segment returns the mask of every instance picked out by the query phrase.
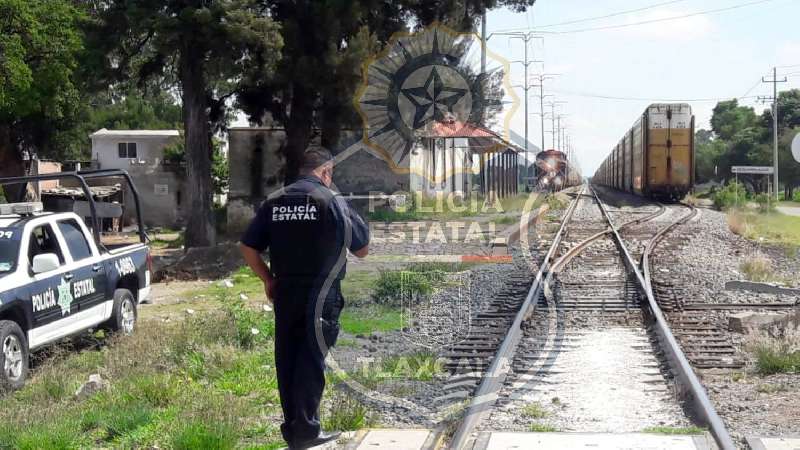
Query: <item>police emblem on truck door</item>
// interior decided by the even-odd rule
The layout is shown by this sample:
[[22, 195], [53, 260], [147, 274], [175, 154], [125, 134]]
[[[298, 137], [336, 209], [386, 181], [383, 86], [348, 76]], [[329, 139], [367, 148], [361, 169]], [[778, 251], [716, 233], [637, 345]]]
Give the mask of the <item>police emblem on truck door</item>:
[[70, 283], [63, 279], [62, 280], [58, 287], [58, 304], [61, 309], [61, 315], [64, 316], [71, 312], [71, 306], [74, 299], [71, 292], [71, 288]]

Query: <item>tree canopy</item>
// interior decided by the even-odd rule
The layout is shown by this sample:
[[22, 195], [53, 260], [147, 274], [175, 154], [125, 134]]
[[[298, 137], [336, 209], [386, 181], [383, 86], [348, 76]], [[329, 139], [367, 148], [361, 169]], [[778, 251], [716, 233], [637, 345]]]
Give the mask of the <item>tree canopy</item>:
[[32, 2], [27, 0], [0, 0], [0, 175], [19, 175], [24, 172], [23, 152], [44, 157], [66, 157], [64, 149], [82, 108], [81, 97], [82, 89], [75, 72], [83, 49], [82, 35], [78, 27], [86, 16], [68, 0], [44, 0]]
[[186, 246], [213, 246], [215, 238], [212, 210], [212, 133], [227, 126], [228, 101], [240, 92], [242, 84], [271, 77], [282, 44], [277, 25], [263, 10], [262, 4], [254, 0], [189, 0], [177, 2], [166, 2], [154, 0], [114, 0], [97, 4], [93, 10], [95, 21], [89, 35], [95, 58], [93, 66], [100, 67], [112, 82], [135, 78], [141, 85], [154, 79], [180, 88], [188, 179], [193, 180], [193, 188], [188, 191], [189, 215], [187, 219]]
[[[771, 108], [767, 108], [758, 116], [752, 107], [739, 106], [736, 100], [718, 102], [714, 109], [711, 121], [712, 131], [700, 129], [695, 135], [697, 180], [701, 183], [710, 180], [724, 180], [730, 177], [730, 168], [734, 165], [773, 165], [773, 122]], [[794, 89], [778, 93], [779, 177], [786, 196], [790, 198], [795, 187], [800, 186], [800, 164], [793, 159], [790, 148], [792, 139], [800, 130], [800, 90]], [[765, 184], [763, 176], [752, 180], [754, 183]], [[714, 173], [715, 166], [718, 170]]]
[[534, 0], [475, 0], [461, 1], [375, 0], [355, 0], [336, 2], [328, 2], [305, 0], [272, 0], [262, 2], [270, 17], [281, 25], [281, 35], [285, 44], [282, 50], [283, 54], [274, 77], [255, 80], [244, 89], [238, 103], [253, 122], [262, 123], [266, 114], [287, 130], [287, 144], [284, 150], [287, 166], [286, 178], [290, 180], [296, 175], [299, 158], [316, 132], [320, 130], [321, 144], [335, 151], [339, 138], [339, 132], [344, 126], [358, 126], [358, 116], [352, 105], [355, 91], [361, 80], [361, 65], [385, 45], [394, 33], [426, 26], [434, 22], [440, 22], [460, 31], [472, 31], [480, 15], [490, 8], [505, 6], [516, 11], [523, 11], [534, 4]]

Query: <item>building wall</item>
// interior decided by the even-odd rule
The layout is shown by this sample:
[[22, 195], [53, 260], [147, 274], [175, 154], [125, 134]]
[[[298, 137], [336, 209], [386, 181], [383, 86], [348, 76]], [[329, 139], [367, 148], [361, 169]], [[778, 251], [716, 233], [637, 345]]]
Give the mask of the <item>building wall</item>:
[[[228, 134], [228, 147], [230, 178], [227, 213], [228, 217], [228, 231], [235, 233], [244, 230], [254, 216], [256, 210], [266, 197], [284, 185], [284, 158], [280, 151], [286, 140], [286, 133], [281, 128], [231, 128]], [[395, 173], [385, 161], [364, 147], [337, 163], [334, 172], [334, 185], [336, 190], [345, 194], [356, 194], [363, 195], [372, 192], [392, 193], [398, 191], [407, 191], [409, 187], [409, 178], [407, 173]], [[360, 145], [361, 131], [343, 131], [341, 149], [350, 148], [350, 144]]]
[[472, 170], [473, 165], [470, 159], [469, 138], [448, 138], [438, 139], [424, 138], [414, 149], [411, 153], [411, 163], [412, 173], [410, 178], [411, 190], [415, 192], [423, 192], [431, 196], [437, 193], [454, 193], [465, 194], [469, 188], [469, 175], [468, 171]]
[[168, 145], [174, 142], [178, 138], [171, 136], [130, 136], [132, 137], [110, 135], [108, 136], [92, 136], [92, 158], [97, 161], [99, 168], [104, 169], [128, 169], [132, 166], [130, 158], [120, 158], [118, 151], [118, 144], [124, 142], [135, 142], [137, 146], [137, 161], [145, 161], [145, 165], [155, 165], [163, 161], [164, 155], [164, 148]]

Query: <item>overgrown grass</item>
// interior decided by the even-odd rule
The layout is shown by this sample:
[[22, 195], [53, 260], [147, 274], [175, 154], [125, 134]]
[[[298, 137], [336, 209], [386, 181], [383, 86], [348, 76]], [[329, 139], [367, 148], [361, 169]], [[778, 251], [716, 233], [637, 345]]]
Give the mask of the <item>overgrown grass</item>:
[[756, 214], [751, 212], [735, 211], [728, 211], [728, 223], [731, 231], [742, 236], [752, 240], [763, 240], [769, 243], [797, 248], [800, 244], [800, 217], [786, 215], [779, 213]]
[[[179, 322], [167, 323], [143, 320], [134, 336], [109, 338], [102, 350], [88, 350], [47, 358], [22, 390], [4, 395], [0, 415], [0, 448], [28, 449], [127, 448], [221, 449], [248, 446], [275, 448], [283, 443], [277, 427], [264, 427], [264, 420], [278, 422], [280, 413], [272, 347], [273, 318], [271, 313], [248, 310], [235, 300], [221, 298], [222, 304], [212, 313], [197, 314]], [[73, 395], [91, 373], [98, 373], [111, 384], [108, 389], [81, 400]]]
[[686, 427], [678, 427], [658, 426], [653, 427], [648, 427], [641, 431], [644, 433], [656, 434], [675, 435], [691, 435], [702, 434], [706, 432], [706, 429], [694, 426]]
[[756, 367], [759, 373], [766, 375], [781, 373], [800, 373], [800, 330], [787, 330], [782, 336], [772, 336], [765, 334], [758, 334], [753, 336], [747, 344], [747, 349], [755, 356], [756, 362]]
[[150, 247], [157, 249], [178, 249], [183, 248], [185, 243], [184, 234], [180, 231], [175, 238], [171, 239], [165, 239], [162, 234], [156, 234], [150, 242]]

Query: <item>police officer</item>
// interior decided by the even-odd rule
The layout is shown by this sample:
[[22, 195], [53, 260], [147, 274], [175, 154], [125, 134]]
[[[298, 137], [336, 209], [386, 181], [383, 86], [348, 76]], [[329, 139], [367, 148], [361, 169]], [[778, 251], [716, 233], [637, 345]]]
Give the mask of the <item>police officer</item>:
[[[280, 429], [290, 449], [301, 449], [319, 445], [337, 438], [339, 432], [327, 433], [321, 430], [319, 419], [319, 406], [325, 383], [324, 372], [324, 359], [328, 349], [335, 344], [339, 329], [338, 318], [344, 303], [339, 285], [345, 274], [347, 249], [360, 259], [368, 255], [369, 232], [366, 223], [344, 200], [330, 189], [333, 172], [333, 160], [329, 151], [313, 146], [304, 153], [299, 179], [269, 197], [263, 204], [241, 240], [240, 248], [246, 262], [263, 281], [267, 294], [274, 304], [276, 324], [275, 351], [278, 384], [284, 419]], [[264, 262], [260, 254], [269, 248], [269, 268]]]

